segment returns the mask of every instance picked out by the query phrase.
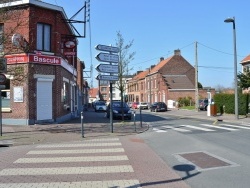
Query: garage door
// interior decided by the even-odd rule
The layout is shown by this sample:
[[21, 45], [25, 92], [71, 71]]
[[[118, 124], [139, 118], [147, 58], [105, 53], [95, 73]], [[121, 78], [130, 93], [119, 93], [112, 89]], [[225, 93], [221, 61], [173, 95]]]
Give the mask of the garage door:
[[52, 118], [52, 83], [53, 79], [42, 79], [38, 78], [37, 83], [37, 120], [51, 120]]

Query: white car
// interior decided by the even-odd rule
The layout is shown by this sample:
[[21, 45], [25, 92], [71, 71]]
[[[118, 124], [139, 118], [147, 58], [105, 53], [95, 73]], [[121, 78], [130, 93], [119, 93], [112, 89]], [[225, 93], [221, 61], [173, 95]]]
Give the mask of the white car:
[[102, 111], [106, 111], [107, 107], [105, 102], [101, 101], [97, 101], [99, 102], [95, 102], [95, 112]]
[[138, 109], [149, 109], [148, 103], [146, 102], [140, 102], [138, 106], [137, 105]]

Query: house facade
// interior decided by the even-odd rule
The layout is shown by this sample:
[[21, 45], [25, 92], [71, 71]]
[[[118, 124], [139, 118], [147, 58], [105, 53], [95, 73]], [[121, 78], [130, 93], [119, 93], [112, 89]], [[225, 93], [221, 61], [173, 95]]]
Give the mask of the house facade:
[[[161, 58], [159, 63], [150, 67], [150, 68], [145, 71], [138, 72], [128, 83], [128, 94], [129, 102], [139, 102], [139, 101], [151, 103], [156, 102], [163, 102], [168, 103], [171, 101], [178, 101], [179, 98], [185, 98], [187, 97], [193, 99], [195, 102], [195, 68], [186, 60], [181, 56], [181, 50], [175, 50], [174, 55], [166, 59]], [[207, 94], [208, 90], [199, 89], [199, 98], [207, 98]], [[210, 90], [212, 97], [215, 93], [215, 89]]]
[[7, 69], [1, 73], [5, 75], [7, 79], [5, 83], [1, 85], [2, 101], [2, 123], [16, 125], [30, 125], [48, 122], [51, 123], [55, 122], [59, 123], [70, 119], [80, 114], [87, 96], [88, 88], [83, 80], [83, 70], [85, 67], [84, 62], [77, 59], [77, 42], [72, 25], [66, 22], [67, 17], [62, 7], [61, 7], [35, 0], [26, 0], [22, 1], [15, 1], [7, 3], [0, 3], [0, 34], [2, 38], [2, 43], [0, 43], [0, 58], [7, 62]]

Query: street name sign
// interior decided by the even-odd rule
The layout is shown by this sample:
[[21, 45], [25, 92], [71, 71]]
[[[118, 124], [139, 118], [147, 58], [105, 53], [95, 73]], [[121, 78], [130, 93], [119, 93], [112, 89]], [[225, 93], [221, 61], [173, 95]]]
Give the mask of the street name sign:
[[118, 76], [116, 75], [99, 75], [95, 78], [98, 80], [102, 80], [113, 81], [117, 81], [118, 80]]
[[96, 46], [95, 49], [102, 51], [113, 52], [114, 53], [118, 53], [119, 52], [119, 48], [118, 47], [114, 47], [105, 45], [100, 45], [100, 44]]
[[97, 60], [100, 61], [104, 62], [117, 63], [119, 62], [119, 56], [114, 54], [103, 53], [99, 53], [96, 57]]
[[96, 68], [96, 69], [98, 72], [109, 73], [118, 73], [119, 72], [118, 69], [118, 65], [114, 65], [104, 64], [99, 64]]

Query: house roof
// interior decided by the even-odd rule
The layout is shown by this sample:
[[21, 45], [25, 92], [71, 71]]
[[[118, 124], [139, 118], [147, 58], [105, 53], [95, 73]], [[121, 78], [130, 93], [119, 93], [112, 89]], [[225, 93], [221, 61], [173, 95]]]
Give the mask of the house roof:
[[149, 72], [149, 70], [145, 70], [147, 71], [143, 71], [133, 77], [132, 80], [140, 80], [145, 78]]
[[94, 97], [98, 96], [98, 88], [90, 88], [89, 93], [89, 97], [92, 98], [96, 98]]
[[167, 64], [165, 63], [168, 63], [173, 56], [172, 56], [168, 58], [163, 60], [153, 67], [150, 71], [150, 73], [154, 73], [158, 71], [165, 65]]
[[186, 75], [163, 75], [164, 78], [169, 89], [194, 89], [195, 87], [190, 80]]
[[244, 58], [241, 62], [243, 65], [243, 63], [247, 63], [250, 62], [250, 53], [248, 56]]

